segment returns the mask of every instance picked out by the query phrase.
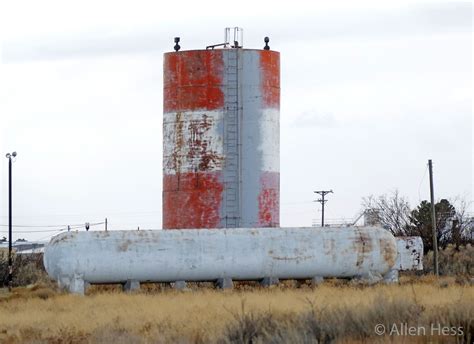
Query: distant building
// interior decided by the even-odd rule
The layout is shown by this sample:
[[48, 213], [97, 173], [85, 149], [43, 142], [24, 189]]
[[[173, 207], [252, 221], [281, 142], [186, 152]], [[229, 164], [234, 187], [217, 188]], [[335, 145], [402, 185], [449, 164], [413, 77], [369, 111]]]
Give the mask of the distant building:
[[381, 225], [380, 216], [380, 210], [375, 208], [373, 208], [365, 210], [363, 217], [364, 215], [364, 225], [367, 226], [379, 226]]
[[[13, 242], [12, 246], [12, 250], [17, 254], [28, 254], [43, 253], [44, 249], [45, 243], [41, 242], [15, 241], [17, 242]], [[4, 250], [8, 250], [8, 241], [0, 241], [0, 249]]]

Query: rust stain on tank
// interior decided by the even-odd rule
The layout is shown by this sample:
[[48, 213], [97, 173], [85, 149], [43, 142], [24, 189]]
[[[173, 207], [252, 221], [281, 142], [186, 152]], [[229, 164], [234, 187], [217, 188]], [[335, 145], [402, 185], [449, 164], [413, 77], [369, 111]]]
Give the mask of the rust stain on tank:
[[292, 256], [294, 257], [288, 256], [271, 256], [272, 259], [282, 261], [295, 261], [297, 262], [306, 260], [311, 259], [314, 257], [312, 256]]
[[174, 143], [173, 150], [171, 156], [170, 162], [172, 166], [167, 167], [179, 173], [182, 163], [182, 153], [184, 149], [184, 136], [183, 127], [184, 129], [183, 112], [177, 112], [174, 124], [174, 139], [173, 137]]
[[164, 74], [163, 79], [164, 89], [163, 104], [165, 112], [175, 111], [204, 109], [211, 110], [222, 108], [224, 104], [224, 97], [223, 92], [220, 86], [222, 83], [222, 74], [224, 70], [224, 62], [222, 56], [222, 50], [206, 50], [202, 51], [184, 51], [177, 53], [167, 53], [164, 57]]
[[98, 239], [99, 238], [109, 237], [110, 235], [108, 231], [104, 231], [102, 232], [96, 232], [95, 235]]
[[212, 117], [204, 113], [200, 118], [186, 118], [186, 114], [182, 112], [176, 112], [174, 122], [171, 140], [173, 141], [172, 150], [167, 162], [167, 168], [178, 173], [194, 171], [209, 171], [222, 166], [224, 157], [215, 150], [212, 140], [219, 139], [214, 135], [213, 130], [216, 126]]
[[329, 255], [335, 252], [335, 239], [325, 239], [323, 242], [324, 251], [325, 255]]
[[393, 245], [391, 245], [390, 241], [380, 238], [382, 239], [379, 239], [380, 252], [384, 259], [387, 263], [389, 266], [393, 266], [395, 263], [396, 258], [397, 254], [396, 250], [394, 250]]
[[354, 247], [357, 254], [356, 266], [358, 267], [362, 266], [363, 263], [365, 258], [369, 252], [371, 252], [372, 248], [372, 244], [371, 237], [366, 232], [359, 230], [358, 229], [358, 234], [359, 234], [354, 240]]
[[279, 174], [272, 172], [263, 172], [260, 178], [260, 182], [261, 188], [260, 192], [258, 196], [258, 222], [259, 226], [266, 227], [279, 227]]
[[122, 243], [122, 244], [118, 246], [118, 250], [122, 252], [123, 252], [127, 251], [129, 246], [132, 242], [131, 240], [126, 240], [126, 241]]
[[330, 256], [333, 262], [335, 262], [337, 258], [336, 245], [335, 239], [326, 239], [323, 241], [324, 253], [325, 255]]
[[215, 125], [212, 118], [205, 114], [198, 120], [191, 120], [189, 124], [189, 140], [187, 143], [189, 149], [188, 150], [187, 158], [191, 160], [198, 160], [197, 165], [197, 171], [207, 171], [211, 169], [211, 167], [217, 166], [221, 166], [224, 158], [214, 150], [210, 149], [211, 143], [209, 140], [213, 138], [212, 135], [206, 135], [213, 127]]
[[223, 186], [220, 173], [210, 172], [193, 172], [189, 173], [181, 173], [177, 175], [172, 175], [164, 176], [164, 185], [179, 185], [179, 190], [170, 192], [163, 192], [163, 215], [163, 227], [168, 229], [191, 228], [218, 228], [220, 219], [219, 210]]
[[72, 234], [68, 234], [60, 237], [56, 237], [52, 239], [49, 245], [55, 245], [60, 243], [61, 242], [66, 241], [74, 236]]

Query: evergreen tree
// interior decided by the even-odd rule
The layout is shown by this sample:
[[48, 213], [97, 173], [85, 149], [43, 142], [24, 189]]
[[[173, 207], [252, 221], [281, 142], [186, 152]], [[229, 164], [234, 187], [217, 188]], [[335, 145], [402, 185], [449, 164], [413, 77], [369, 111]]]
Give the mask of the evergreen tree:
[[[433, 249], [432, 222], [431, 203], [425, 200], [418, 205], [416, 209], [412, 210], [410, 217], [411, 226], [408, 234], [414, 236], [420, 236], [423, 241], [425, 253]], [[447, 199], [442, 199], [437, 203], [435, 205], [436, 227], [436, 234], [439, 247], [445, 247], [455, 236], [453, 231], [455, 222], [453, 220], [456, 214], [456, 209]]]

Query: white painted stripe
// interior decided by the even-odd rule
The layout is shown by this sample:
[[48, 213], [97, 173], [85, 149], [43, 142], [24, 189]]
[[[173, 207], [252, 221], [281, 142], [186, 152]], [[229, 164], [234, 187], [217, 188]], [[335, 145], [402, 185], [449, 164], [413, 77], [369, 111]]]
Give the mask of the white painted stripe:
[[280, 135], [279, 110], [268, 108], [262, 110], [262, 117], [259, 121], [260, 139], [258, 149], [262, 154], [262, 159], [261, 170], [271, 172], [280, 172]]
[[163, 138], [164, 142], [163, 153], [163, 170], [166, 175], [191, 172], [201, 170], [204, 165], [206, 166], [206, 171], [218, 171], [222, 170], [224, 162], [223, 135], [223, 111], [215, 111], [199, 110], [197, 111], [167, 112], [163, 116]]

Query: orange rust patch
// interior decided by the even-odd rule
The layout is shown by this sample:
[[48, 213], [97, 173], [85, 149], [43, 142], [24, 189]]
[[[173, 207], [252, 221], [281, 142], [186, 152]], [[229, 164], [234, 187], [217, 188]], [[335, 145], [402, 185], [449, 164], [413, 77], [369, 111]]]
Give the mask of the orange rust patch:
[[279, 52], [271, 51], [266, 51], [264, 50], [260, 52], [260, 65], [262, 73], [261, 76], [261, 87], [263, 106], [273, 108], [280, 108], [280, 56]]
[[202, 109], [213, 110], [224, 107], [224, 95], [221, 89], [223, 72], [224, 68], [222, 50], [201, 50], [197, 51], [186, 51], [174, 53], [168, 53], [164, 55], [164, 112]]
[[[218, 228], [220, 223], [220, 216], [219, 212], [222, 198], [223, 186], [221, 179], [222, 172], [209, 172], [205, 173], [179, 173], [175, 175], [164, 175], [164, 182], [163, 203], [163, 229]], [[178, 190], [170, 191], [168, 185], [178, 186]]]
[[258, 225], [261, 227], [279, 227], [279, 173], [275, 172], [263, 172], [260, 179], [261, 190], [258, 196], [258, 204], [259, 208], [258, 211], [259, 221]]

